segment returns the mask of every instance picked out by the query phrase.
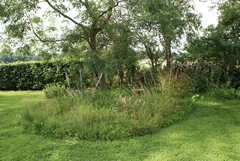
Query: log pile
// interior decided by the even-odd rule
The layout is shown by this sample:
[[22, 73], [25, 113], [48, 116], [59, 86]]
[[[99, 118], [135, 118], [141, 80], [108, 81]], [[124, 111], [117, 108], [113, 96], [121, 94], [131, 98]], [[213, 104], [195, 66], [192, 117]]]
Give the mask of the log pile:
[[[176, 75], [176, 79], [180, 77], [181, 73], [182, 73], [189, 70], [195, 71], [198, 64], [199, 63], [193, 62], [186, 62], [182, 63], [179, 65], [174, 66], [172, 69], [173, 73]], [[211, 61], [212, 62], [203, 62], [205, 63], [201, 64], [200, 69], [207, 69], [209, 73], [211, 72], [211, 68], [217, 65], [216, 63]]]

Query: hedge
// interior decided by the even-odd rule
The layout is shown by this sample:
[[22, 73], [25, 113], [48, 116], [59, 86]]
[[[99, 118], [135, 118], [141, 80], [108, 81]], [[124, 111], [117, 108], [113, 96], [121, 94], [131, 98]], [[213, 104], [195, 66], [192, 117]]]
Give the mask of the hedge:
[[[71, 85], [77, 85], [77, 82], [79, 82], [79, 70], [83, 68], [83, 62], [78, 60], [71, 60], [67, 61], [59, 60], [54, 60], [56, 61], [42, 62], [25, 62], [9, 64], [5, 64], [0, 66], [0, 90], [42, 90], [45, 86], [45, 85], [53, 83], [58, 83], [66, 85], [66, 79], [65, 72], [67, 72], [68, 76], [69, 77], [71, 81]], [[77, 76], [78, 77], [78, 81], [76, 81]]]

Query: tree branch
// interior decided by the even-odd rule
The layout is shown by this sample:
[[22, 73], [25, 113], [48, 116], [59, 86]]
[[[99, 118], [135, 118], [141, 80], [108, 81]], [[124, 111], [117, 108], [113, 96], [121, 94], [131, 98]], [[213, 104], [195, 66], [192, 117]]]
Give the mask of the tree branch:
[[34, 30], [33, 28], [33, 32], [36, 37], [42, 42], [44, 43], [49, 42], [59, 42], [63, 40], [45, 40], [41, 39], [39, 35], [37, 35], [37, 34]]
[[125, 1], [118, 1], [113, 7], [109, 7], [107, 10], [102, 12], [100, 16], [99, 14], [99, 19], [101, 17], [109, 11], [110, 11], [114, 8], [118, 6], [119, 2], [120, 3]]
[[88, 0], [84, 0], [86, 1], [84, 3], [82, 0], [78, 0], [81, 1], [79, 2], [83, 4], [88, 12], [88, 13], [95, 23], [96, 21], [97, 23], [97, 20], [93, 13], [92, 12], [92, 11], [89, 4]]
[[28, 18], [30, 22], [31, 27], [34, 35], [42, 42], [44, 43], [49, 42], [58, 42], [63, 40], [44, 40], [40, 38], [40, 37], [35, 31], [30, 18], [28, 15]]
[[[51, 8], [64, 17], [68, 19], [74, 23], [79, 26], [87, 33], [85, 29], [85, 26], [82, 24], [77, 22], [73, 19], [62, 12], [58, 9], [53, 6], [49, 1], [50, 0], [45, 0], [49, 5]], [[82, 1], [81, 2], [84, 4]]]
[[81, 0], [79, 0], [85, 7], [86, 5], [86, 3]]

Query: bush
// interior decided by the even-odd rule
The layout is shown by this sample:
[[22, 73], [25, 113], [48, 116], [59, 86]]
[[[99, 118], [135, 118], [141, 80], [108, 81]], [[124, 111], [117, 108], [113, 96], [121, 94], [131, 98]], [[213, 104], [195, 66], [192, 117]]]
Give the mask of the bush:
[[64, 85], [61, 85], [58, 83], [54, 84], [47, 84], [44, 90], [43, 91], [46, 97], [46, 98], [50, 99], [51, 98], [63, 96], [67, 96], [69, 95], [68, 91], [65, 87]]
[[240, 95], [239, 97], [238, 93], [235, 92], [233, 88], [229, 89], [228, 88], [220, 87], [221, 88], [217, 88], [210, 90], [212, 91], [207, 92], [208, 96], [212, 98], [214, 98], [218, 100], [230, 100], [240, 98]]
[[218, 66], [207, 66], [203, 64], [199, 63], [196, 67], [195, 69], [186, 69], [188, 70], [184, 71], [185, 75], [189, 75], [187, 76], [191, 78], [191, 85], [193, 88], [194, 86], [195, 92], [201, 92], [199, 93], [207, 92], [209, 89], [213, 88], [217, 85], [223, 84], [225, 82], [224, 75], [225, 74], [223, 70]]
[[80, 91], [75, 91], [74, 98], [74, 105], [72, 105], [70, 96], [66, 97], [59, 97], [46, 101], [39, 102], [30, 106], [25, 113], [24, 116], [23, 124], [27, 130], [34, 133], [52, 137], [63, 138], [75, 137], [81, 139], [88, 139], [92, 140], [96, 139], [105, 140], [111, 140], [120, 139], [149, 134], [154, 132], [161, 127], [164, 127], [182, 119], [191, 109], [190, 105], [181, 103], [178, 98], [182, 96], [185, 92], [189, 90], [185, 80], [175, 80], [172, 75], [164, 73], [158, 77], [159, 81], [154, 87], [150, 87], [144, 88], [144, 91], [138, 98], [131, 88], [122, 87], [117, 89], [98, 91], [97, 90], [89, 107], [88, 105], [92, 92], [93, 91], [84, 91], [84, 101], [82, 102]]
[[[75, 85], [75, 86], [79, 85], [79, 70], [83, 68], [83, 62], [76, 60], [60, 61], [62, 60], [54, 60], [56, 61], [44, 62], [32, 62], [22, 63], [8, 64], [0, 66], [0, 90], [42, 90], [45, 86], [45, 85], [53, 83], [60, 83], [61, 85], [65, 85], [66, 83], [65, 72], [67, 72], [71, 82], [71, 85]], [[85, 74], [83, 78], [83, 82], [85, 83], [87, 78]]]
[[195, 88], [195, 92], [197, 93], [201, 93], [214, 91], [216, 92], [218, 91], [214, 90], [219, 88], [225, 90], [233, 88], [234, 88], [236, 92], [240, 85], [240, 70], [237, 68], [233, 68], [229, 74], [230, 75], [226, 75], [226, 71], [223, 67], [207, 63], [209, 65], [198, 63], [200, 64], [197, 64], [196, 68], [191, 68], [184, 70], [184, 74], [192, 78], [191, 81], [191, 85]]

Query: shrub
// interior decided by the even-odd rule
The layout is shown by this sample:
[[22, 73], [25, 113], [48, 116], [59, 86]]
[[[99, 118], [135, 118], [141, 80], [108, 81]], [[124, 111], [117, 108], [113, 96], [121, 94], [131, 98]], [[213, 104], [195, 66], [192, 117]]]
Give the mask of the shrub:
[[64, 85], [61, 85], [58, 83], [54, 84], [47, 84], [44, 90], [43, 91], [46, 97], [46, 98], [50, 99], [51, 98], [63, 96], [68, 96], [69, 94], [67, 90]]
[[[62, 60], [53, 60], [55, 61], [45, 62], [33, 62], [8, 64], [0, 66], [0, 90], [42, 90], [45, 86], [45, 85], [53, 83], [57, 83], [57, 82], [64, 85], [66, 84], [65, 73], [66, 72], [67, 72], [71, 82], [71, 85], [76, 86], [80, 85], [79, 84], [79, 70], [83, 68], [83, 62], [76, 60], [70, 60], [66, 61]], [[88, 75], [84, 75], [83, 79], [83, 83], [85, 83]]]
[[232, 87], [231, 89], [224, 87], [216, 87], [215, 89], [213, 88], [208, 92], [207, 93], [208, 96], [212, 98], [214, 98], [218, 100], [230, 100], [240, 98], [240, 95], [239, 97], [238, 93], [236, 93]]
[[222, 84], [225, 82], [224, 75], [224, 71], [218, 66], [207, 66], [203, 64], [199, 63], [196, 67], [195, 69], [186, 69], [188, 70], [184, 71], [184, 74], [191, 78], [191, 86], [194, 87], [195, 91], [195, 92], [199, 92], [202, 93], [207, 91], [212, 88], [213, 88], [217, 85]]

